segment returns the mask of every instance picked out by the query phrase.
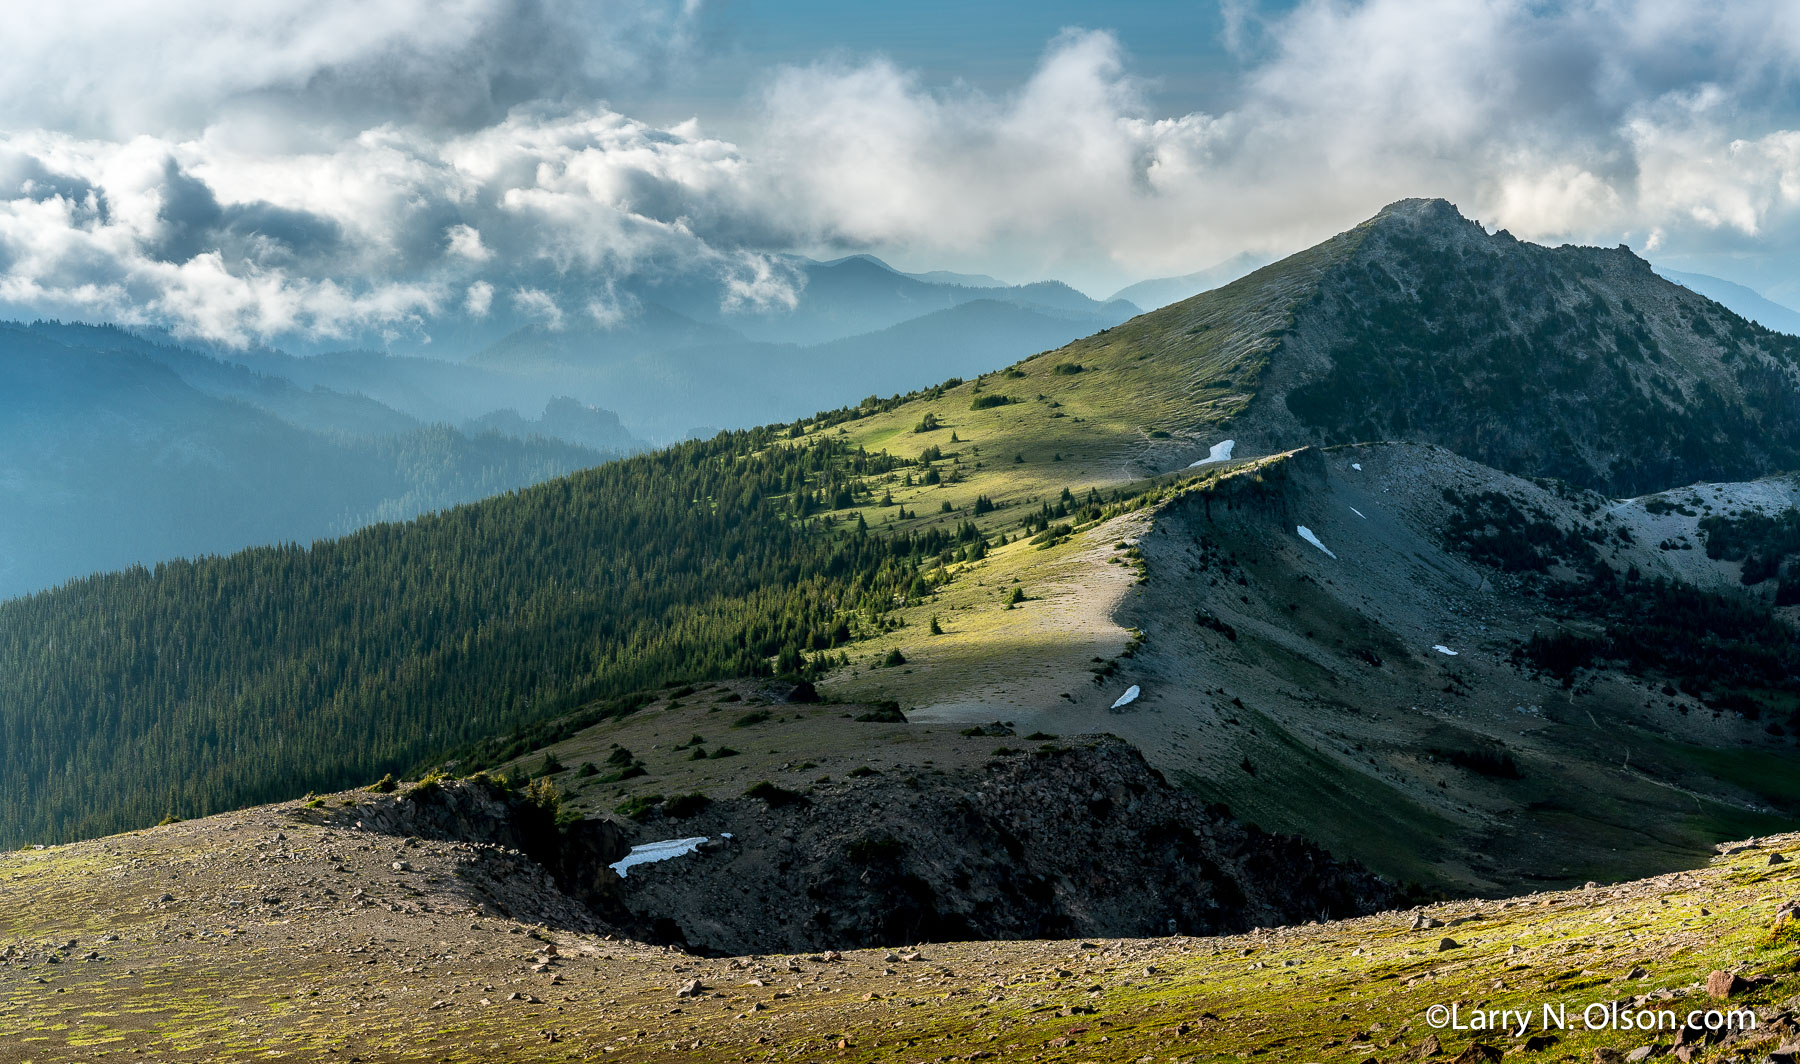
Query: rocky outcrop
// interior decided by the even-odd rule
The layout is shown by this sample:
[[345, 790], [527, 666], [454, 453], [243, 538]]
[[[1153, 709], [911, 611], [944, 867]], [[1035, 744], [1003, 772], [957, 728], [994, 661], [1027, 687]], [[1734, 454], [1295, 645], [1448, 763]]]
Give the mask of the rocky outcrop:
[[660, 816], [642, 826], [642, 841], [707, 834], [715, 843], [687, 856], [632, 868], [617, 890], [637, 932], [706, 952], [731, 953], [895, 945], [920, 941], [1222, 933], [1371, 911], [1393, 901], [1392, 885], [1299, 839], [1266, 834], [1168, 784], [1132, 747], [1108, 738], [1078, 746], [996, 756], [977, 778], [950, 775], [878, 776], [821, 784], [805, 799], [716, 801], [699, 815], [680, 820]]
[[1392, 885], [1297, 838], [1267, 834], [1172, 786], [1131, 747], [1108, 736], [995, 756], [980, 774], [871, 775], [818, 785], [806, 794], [765, 787], [752, 797], [713, 802], [686, 819], [658, 813], [636, 828], [636, 843], [706, 835], [707, 843], [668, 860], [634, 866], [624, 878], [611, 868], [631, 847], [620, 825], [600, 819], [558, 826], [553, 813], [518, 792], [477, 780], [434, 783], [368, 798], [327, 816], [335, 824], [374, 834], [472, 844], [458, 874], [481, 909], [572, 928], [609, 929], [706, 953], [752, 953], [891, 945], [928, 941], [1222, 933], [1371, 912], [1394, 900]]
[[[361, 802], [331, 814], [329, 821], [376, 834], [475, 844], [478, 860], [466, 862], [460, 873], [480, 894], [497, 899], [507, 897], [508, 915], [524, 916], [536, 913], [555, 922], [591, 927], [595, 921], [611, 924], [624, 915], [615, 902], [614, 887], [620, 879], [608, 866], [628, 852], [629, 845], [618, 826], [605, 820], [582, 820], [559, 826], [554, 808], [534, 802], [520, 792], [477, 779], [418, 784], [390, 794], [370, 794]], [[553, 919], [557, 913], [571, 914], [565, 919]]]

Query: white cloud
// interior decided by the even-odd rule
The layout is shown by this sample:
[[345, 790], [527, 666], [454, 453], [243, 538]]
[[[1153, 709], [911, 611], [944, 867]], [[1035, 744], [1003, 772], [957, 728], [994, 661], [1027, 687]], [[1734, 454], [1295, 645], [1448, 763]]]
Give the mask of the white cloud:
[[1104, 262], [1125, 275], [1193, 269], [1243, 249], [1284, 252], [1330, 235], [1402, 196], [1445, 195], [1476, 216], [1527, 237], [1618, 242], [1660, 229], [1665, 248], [1696, 246], [1796, 227], [1790, 140], [1800, 115], [1786, 100], [1800, 71], [1800, 9], [1784, 0], [1758, 0], [1716, 9], [1666, 0], [1601, 0], [1562, 6], [1513, 0], [1308, 0], [1282, 19], [1263, 19], [1243, 4], [1229, 5], [1227, 29], [1239, 42], [1253, 24], [1264, 58], [1246, 77], [1231, 111], [1158, 117], [1147, 113], [1116, 42], [1104, 33], [1068, 33], [1053, 43], [1034, 77], [1008, 96], [930, 87], [882, 60], [791, 69], [773, 80], [765, 139], [746, 149], [780, 173], [790, 210], [818, 240], [975, 265], [1008, 254], [1012, 265], [1071, 275]]
[[492, 251], [484, 245], [479, 231], [469, 225], [460, 223], [449, 227], [446, 231], [447, 246], [450, 254], [476, 263], [488, 261], [492, 257]]
[[478, 318], [486, 317], [491, 309], [495, 290], [491, 283], [484, 281], [476, 281], [468, 286], [465, 293], [464, 308], [472, 316]]
[[[494, 122], [515, 104], [548, 98], [592, 98], [620, 85], [641, 81], [688, 53], [700, 7], [698, 0], [262, 0], [248, 4], [230, 0], [87, 0], [79, 4], [38, 4], [12, 12], [7, 21], [7, 63], [0, 67], [0, 128], [42, 127], [100, 136], [186, 136], [237, 117], [256, 127], [258, 137], [307, 136], [319, 126], [360, 128], [385, 122], [469, 128]], [[256, 120], [273, 116], [299, 121], [297, 130]]]
[[512, 300], [515, 306], [529, 319], [553, 331], [562, 329], [564, 324], [564, 313], [552, 295], [542, 290], [528, 287], [521, 287], [512, 292]]
[[552, 112], [521, 108], [494, 126], [467, 133], [382, 126], [325, 147], [289, 152], [249, 151], [208, 134], [187, 141], [137, 137], [121, 142], [42, 132], [0, 136], [0, 303], [29, 312], [166, 324], [178, 334], [237, 344], [290, 336], [336, 339], [367, 328], [385, 336], [422, 336], [430, 316], [452, 307], [479, 318], [491, 312], [495, 287], [524, 290], [511, 304], [539, 321], [560, 326], [569, 306], [602, 323], [618, 319], [626, 303], [613, 289], [620, 278], [658, 271], [713, 279], [731, 307], [791, 304], [793, 279], [760, 249], [784, 242], [745, 177], [746, 161], [731, 145], [699, 136], [693, 125], [664, 131], [600, 108]]
[[798, 304], [800, 291], [804, 288], [805, 276], [784, 263], [762, 255], [739, 253], [724, 275], [725, 284], [723, 306], [725, 310], [750, 312], [775, 309], [792, 309]]

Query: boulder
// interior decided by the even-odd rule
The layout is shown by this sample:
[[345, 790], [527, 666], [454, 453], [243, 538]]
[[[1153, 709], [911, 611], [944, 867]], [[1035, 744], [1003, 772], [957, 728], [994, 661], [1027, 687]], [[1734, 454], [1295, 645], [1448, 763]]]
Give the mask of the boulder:
[[1724, 1000], [1743, 991], [1747, 985], [1738, 975], [1715, 969], [1706, 979], [1705, 990], [1709, 997], [1715, 1000]]

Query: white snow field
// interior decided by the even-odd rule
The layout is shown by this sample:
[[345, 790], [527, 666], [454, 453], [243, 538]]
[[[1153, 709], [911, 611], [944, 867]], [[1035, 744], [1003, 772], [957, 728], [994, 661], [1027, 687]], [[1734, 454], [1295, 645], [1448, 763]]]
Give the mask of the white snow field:
[[[626, 856], [608, 866], [622, 877], [627, 876], [630, 868], [634, 866], [668, 860], [695, 852], [701, 844], [708, 840], [709, 836], [701, 836], [658, 841], [633, 846]], [[731, 837], [728, 832], [723, 837]]]
[[1207, 458], [1193, 462], [1188, 468], [1192, 468], [1230, 460], [1232, 456], [1236, 440], [1225, 440], [1211, 447]]
[[1316, 547], [1334, 559], [1338, 556], [1323, 544], [1315, 534], [1307, 526], [1297, 526], [1296, 532], [1302, 539]]

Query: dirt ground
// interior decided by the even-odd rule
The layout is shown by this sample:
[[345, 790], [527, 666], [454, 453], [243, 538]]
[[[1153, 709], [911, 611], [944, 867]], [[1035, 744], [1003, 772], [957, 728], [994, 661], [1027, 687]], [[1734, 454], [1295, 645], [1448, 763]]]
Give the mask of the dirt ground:
[[[1784, 1008], [1797, 988], [1792, 944], [1768, 930], [1795, 887], [1795, 837], [1773, 838], [1694, 871], [1618, 886], [1460, 904], [1220, 938], [943, 943], [908, 949], [704, 959], [608, 937], [517, 854], [490, 847], [398, 837], [327, 821], [346, 794], [311, 810], [295, 802], [0, 859], [0, 1060], [589, 1061], [983, 1060], [1182, 1061], [1248, 1057], [1308, 1061], [1416, 1058], [1431, 1049], [1424, 1009], [1444, 1000], [1512, 1007], [1555, 999], [1578, 1011], [1590, 1001], [1707, 1003], [1698, 986], [1714, 968], [1772, 980], [1740, 982], [1735, 1001], [1761, 1006], [1766, 1022], [1754, 1038], [1704, 1052], [1722, 1058], [1793, 1036]], [[1587, 1059], [1597, 1047], [1673, 1046], [1674, 1035], [1564, 1032], [1549, 1050], [1532, 1043], [1526, 1059]], [[1506, 1050], [1525, 1040], [1437, 1031], [1445, 1060], [1478, 1039]]]

